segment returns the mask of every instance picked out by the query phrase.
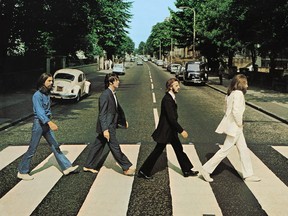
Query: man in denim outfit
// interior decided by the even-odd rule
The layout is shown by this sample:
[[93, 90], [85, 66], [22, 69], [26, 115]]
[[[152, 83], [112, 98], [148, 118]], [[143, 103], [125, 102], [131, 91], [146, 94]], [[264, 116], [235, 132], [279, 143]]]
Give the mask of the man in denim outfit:
[[50, 120], [52, 115], [50, 107], [51, 103], [49, 94], [52, 88], [53, 82], [52, 74], [44, 73], [39, 77], [37, 84], [37, 90], [34, 94], [32, 98], [33, 106], [34, 118], [32, 130], [32, 135], [28, 150], [24, 155], [21, 162], [18, 167], [17, 178], [25, 180], [32, 180], [35, 178], [27, 173], [29, 173], [31, 160], [35, 153], [38, 145], [42, 136], [44, 137], [50, 146], [53, 153], [60, 167], [63, 171], [64, 176], [70, 173], [75, 172], [79, 165], [73, 166], [70, 162], [61, 151], [59, 147], [59, 143], [56, 141], [55, 136], [53, 131], [58, 131], [58, 126]]

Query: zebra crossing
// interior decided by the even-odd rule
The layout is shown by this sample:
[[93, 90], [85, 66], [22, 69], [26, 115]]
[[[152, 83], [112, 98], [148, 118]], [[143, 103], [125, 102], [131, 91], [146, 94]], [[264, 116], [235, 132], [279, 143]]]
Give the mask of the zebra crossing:
[[[120, 215], [126, 215], [128, 208], [134, 177], [123, 176], [121, 168], [116, 163], [110, 152], [101, 169], [84, 198], [76, 215], [80, 216], [99, 215]], [[174, 216], [199, 215], [224, 215], [220, 207], [210, 184], [204, 181], [201, 177], [183, 178], [182, 174], [172, 147], [168, 144], [166, 149], [167, 155], [171, 197], [172, 197], [172, 211]], [[37, 207], [63, 176], [52, 153], [30, 172], [34, 177], [34, 181], [19, 181], [14, 187], [1, 197], [0, 202], [0, 216], [30, 216]], [[268, 215], [288, 215], [287, 207], [288, 203], [288, 188], [251, 150], [251, 156], [255, 173], [263, 180], [257, 183], [251, 182], [244, 182], [255, 196], [262, 208]], [[0, 151], [0, 171], [25, 153], [27, 146], [10, 146]], [[78, 145], [62, 145], [61, 149], [70, 161], [73, 162], [81, 155], [86, 147], [85, 143]], [[122, 144], [121, 147], [133, 164], [137, 164], [137, 160], [141, 143], [133, 144]], [[197, 152], [193, 144], [183, 145], [185, 151], [195, 167], [195, 169], [199, 169], [201, 165]], [[241, 169], [236, 148], [235, 148], [228, 157], [235, 170], [241, 175]], [[287, 157], [287, 147], [282, 146], [280, 147], [273, 147], [277, 153]]]

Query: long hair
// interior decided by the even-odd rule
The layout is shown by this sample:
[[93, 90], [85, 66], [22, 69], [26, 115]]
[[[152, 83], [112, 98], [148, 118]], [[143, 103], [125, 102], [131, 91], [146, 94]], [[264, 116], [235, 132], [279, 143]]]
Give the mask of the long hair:
[[41, 89], [44, 85], [44, 84], [49, 77], [51, 77], [53, 76], [49, 73], [42, 73], [38, 79], [36, 86], [37, 90]]
[[175, 81], [179, 82], [180, 81], [176, 78], [169, 78], [171, 79], [167, 80], [166, 85], [166, 92], [169, 92], [172, 85]]
[[113, 73], [110, 73], [106, 75], [104, 81], [104, 86], [106, 90], [108, 88], [110, 83], [114, 83], [114, 81], [119, 80], [119, 78], [117, 74]]
[[229, 96], [230, 95], [232, 91], [237, 90], [239, 90], [243, 92], [243, 94], [246, 94], [247, 89], [246, 86], [247, 82], [247, 78], [246, 76], [242, 74], [237, 74], [239, 75], [235, 75], [231, 81], [227, 91], [227, 95]]

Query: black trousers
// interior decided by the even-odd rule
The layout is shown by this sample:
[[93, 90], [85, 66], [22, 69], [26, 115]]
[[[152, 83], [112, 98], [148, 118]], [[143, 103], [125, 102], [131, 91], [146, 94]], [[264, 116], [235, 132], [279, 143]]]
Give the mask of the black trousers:
[[114, 132], [114, 130], [109, 131], [110, 133], [110, 139], [108, 143], [107, 140], [103, 135], [104, 134], [99, 134], [96, 138], [95, 142], [91, 144], [88, 146], [89, 150], [88, 156], [86, 160], [85, 167], [95, 169], [97, 166], [103, 151], [106, 144], [107, 143], [110, 150], [114, 158], [117, 162], [122, 168], [124, 170], [128, 170], [132, 165], [132, 164], [127, 157], [121, 150], [118, 140], [116, 138], [116, 128]]
[[[183, 150], [183, 147], [178, 137], [171, 141], [171, 144], [173, 148], [176, 155], [178, 161], [180, 165], [182, 172], [186, 172], [192, 169], [193, 167], [192, 163], [191, 162], [186, 154]], [[160, 156], [165, 148], [167, 144], [165, 143], [157, 143], [156, 147], [154, 149], [150, 154], [141, 167], [140, 170], [144, 173], [149, 176], [151, 175], [151, 172], [157, 160]]]

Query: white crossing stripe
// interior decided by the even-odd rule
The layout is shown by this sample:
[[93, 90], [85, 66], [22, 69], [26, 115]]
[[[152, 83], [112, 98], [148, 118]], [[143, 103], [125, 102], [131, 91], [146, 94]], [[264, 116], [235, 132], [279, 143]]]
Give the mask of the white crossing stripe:
[[18, 158], [27, 151], [28, 147], [29, 146], [10, 146], [4, 149], [0, 152], [0, 170], [1, 170], [8, 165]]
[[[251, 150], [250, 152], [251, 158], [254, 171], [255, 175], [259, 176], [262, 180], [259, 182], [245, 182], [248, 187], [252, 192], [262, 207], [268, 215], [288, 215], [287, 209], [288, 203], [288, 189], [286, 185], [263, 163]], [[241, 170], [241, 166], [238, 152], [235, 146], [228, 156], [228, 158], [239, 174], [241, 177], [242, 175]]]
[[288, 158], [288, 146], [272, 146], [272, 148], [273, 148], [285, 157]]
[[[77, 216], [98, 215], [104, 216], [119, 215], [126, 215], [127, 211], [134, 178], [133, 176], [127, 176], [123, 175], [122, 168], [118, 165], [110, 152], [103, 166], [98, 174], [96, 179], [91, 187], [89, 192]], [[136, 164], [139, 151], [139, 145], [123, 145], [122, 143], [121, 148], [123, 152], [136, 167]]]
[[158, 113], [157, 108], [153, 108], [154, 120], [155, 124], [155, 128], [157, 128], [159, 121], [159, 117]]
[[[172, 146], [167, 144], [167, 152], [169, 171], [170, 184], [172, 201], [173, 213], [174, 216], [183, 215], [214, 215], [221, 216], [222, 214], [221, 210], [218, 204], [211, 187], [209, 183], [205, 182], [204, 180], [199, 177], [192, 177], [184, 178], [178, 162]], [[194, 145], [183, 145], [184, 151], [187, 155], [191, 161], [193, 165], [195, 170], [200, 170], [201, 166], [202, 166], [196, 151]]]
[[155, 94], [153, 91], [152, 96], [153, 103], [156, 103], [156, 99]]
[[[3, 197], [1, 198], [0, 203], [0, 208], [1, 216], [29, 216], [35, 209], [63, 175], [53, 154], [51, 154], [30, 173], [33, 174], [34, 180], [28, 181], [21, 181]], [[87, 145], [62, 145], [61, 150], [70, 161], [73, 162], [83, 150]]]

